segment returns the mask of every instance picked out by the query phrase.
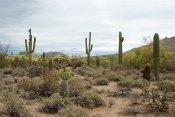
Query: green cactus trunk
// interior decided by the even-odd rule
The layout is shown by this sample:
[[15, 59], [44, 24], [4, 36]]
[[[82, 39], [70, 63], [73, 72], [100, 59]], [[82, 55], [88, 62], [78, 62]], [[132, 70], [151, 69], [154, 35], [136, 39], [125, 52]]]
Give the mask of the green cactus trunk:
[[89, 67], [90, 64], [90, 52], [92, 51], [93, 45], [91, 43], [91, 32], [89, 32], [89, 43], [87, 42], [87, 38], [85, 38], [85, 44], [87, 57], [87, 63]]
[[52, 70], [53, 66], [52, 59], [49, 59], [49, 66], [48, 64], [49, 70]]
[[160, 64], [160, 52], [159, 48], [160, 50], [159, 45], [159, 37], [158, 33], [155, 33], [154, 36], [154, 40], [153, 45], [154, 43], [153, 47], [154, 45], [153, 50], [154, 64], [154, 72], [156, 80], [159, 80], [159, 76]]
[[29, 64], [31, 67], [32, 61], [32, 52], [33, 54], [35, 50], [36, 38], [37, 37], [34, 37], [34, 41], [32, 44], [32, 38], [31, 29], [29, 29], [29, 41], [27, 45], [27, 39], [25, 39], [25, 43], [26, 53], [28, 54], [29, 58]]
[[60, 96], [64, 97], [68, 97], [69, 95], [69, 87], [68, 80], [62, 80], [60, 88]]
[[100, 61], [98, 56], [96, 56], [96, 66], [99, 67], [100, 65]]
[[119, 46], [118, 59], [118, 63], [121, 64], [122, 64], [122, 55], [123, 57], [122, 53], [123, 49], [122, 51], [122, 42], [124, 41], [124, 37], [122, 37], [122, 34], [123, 33], [119, 32]]

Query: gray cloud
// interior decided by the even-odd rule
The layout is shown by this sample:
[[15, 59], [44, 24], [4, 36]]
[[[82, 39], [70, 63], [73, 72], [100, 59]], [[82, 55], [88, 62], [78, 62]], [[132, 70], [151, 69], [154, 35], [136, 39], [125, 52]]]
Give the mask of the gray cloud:
[[174, 12], [175, 14], [174, 7], [175, 1], [173, 0], [166, 1], [166, 0], [108, 0], [63, 0], [32, 0], [28, 1], [20, 0], [0, 0], [0, 41], [3, 42], [10, 43], [14, 47], [19, 49], [17, 50], [24, 50], [24, 39], [28, 37], [28, 30], [31, 26], [33, 35], [37, 37], [37, 48], [38, 52], [45, 51], [65, 51], [66, 53], [73, 54], [84, 53], [84, 41], [85, 37], [88, 37], [88, 32], [91, 31], [92, 33], [92, 42], [94, 45], [94, 54], [103, 53], [117, 53], [118, 47], [118, 32], [122, 31], [125, 38], [124, 44], [124, 52], [134, 47], [137, 47], [143, 44], [143, 36], [150, 36], [152, 37], [155, 32], [159, 33], [161, 38], [167, 37], [174, 36], [175, 27], [173, 26], [175, 19]]

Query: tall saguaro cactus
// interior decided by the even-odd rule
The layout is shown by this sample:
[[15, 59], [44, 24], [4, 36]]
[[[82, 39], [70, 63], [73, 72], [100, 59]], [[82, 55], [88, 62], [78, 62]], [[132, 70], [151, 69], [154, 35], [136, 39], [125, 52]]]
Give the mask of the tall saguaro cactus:
[[87, 59], [87, 63], [89, 67], [90, 64], [90, 52], [92, 51], [93, 45], [91, 43], [91, 32], [89, 32], [89, 43], [87, 42], [87, 38], [85, 38], [85, 43], [86, 49]]
[[35, 50], [36, 38], [37, 37], [34, 37], [34, 41], [32, 44], [32, 38], [31, 29], [29, 29], [29, 36], [28, 45], [27, 43], [27, 39], [25, 39], [25, 43], [26, 51], [29, 56], [29, 65], [33, 64], [32, 63], [32, 52], [33, 54]]
[[154, 45], [153, 50], [154, 64], [154, 72], [156, 80], [160, 79], [159, 78], [160, 63], [160, 52], [159, 48], [160, 50], [159, 45], [159, 37], [158, 33], [155, 33], [154, 36], [153, 47]]
[[124, 37], [122, 37], [122, 33], [120, 31], [119, 33], [119, 46], [118, 59], [118, 63], [121, 64], [122, 64], [122, 42], [124, 41]]

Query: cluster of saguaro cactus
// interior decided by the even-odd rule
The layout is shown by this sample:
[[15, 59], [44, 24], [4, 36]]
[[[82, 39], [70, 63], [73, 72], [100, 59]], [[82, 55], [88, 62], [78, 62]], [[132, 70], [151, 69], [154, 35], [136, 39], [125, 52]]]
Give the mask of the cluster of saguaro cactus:
[[147, 80], [149, 81], [150, 79], [151, 65], [152, 64], [149, 63], [145, 64], [144, 70], [143, 68], [141, 71], [143, 73], [142, 77]]
[[85, 43], [86, 49], [87, 59], [87, 63], [89, 67], [90, 64], [90, 52], [92, 51], [93, 45], [91, 43], [91, 32], [89, 32], [89, 44], [86, 37], [85, 39]]
[[99, 57], [98, 56], [94, 57], [96, 58], [96, 66], [99, 67], [100, 63]]
[[34, 37], [34, 41], [32, 44], [32, 38], [31, 29], [29, 29], [29, 40], [28, 41], [29, 41], [27, 45], [27, 40], [26, 38], [25, 40], [25, 44], [26, 52], [29, 56], [29, 65], [33, 64], [32, 63], [32, 52], [33, 54], [35, 50], [36, 38], [37, 37]]
[[160, 52], [159, 48], [160, 50], [159, 45], [159, 37], [158, 33], [155, 33], [154, 36], [153, 46], [153, 50], [154, 64], [154, 72], [156, 80], [160, 79], [159, 78], [159, 74], [160, 64], [160, 55], [158, 54], [160, 54], [159, 50]]
[[119, 33], [119, 46], [118, 59], [118, 63], [121, 64], [122, 64], [122, 42], [124, 41], [124, 37], [122, 37], [122, 33], [120, 31]]

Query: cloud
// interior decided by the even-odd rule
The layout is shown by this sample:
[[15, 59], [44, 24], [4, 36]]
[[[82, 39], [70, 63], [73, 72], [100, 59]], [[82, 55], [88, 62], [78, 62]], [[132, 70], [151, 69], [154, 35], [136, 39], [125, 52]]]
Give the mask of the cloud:
[[174, 32], [175, 28], [173, 25], [175, 23], [174, 8], [175, 1], [171, 0], [167, 1], [163, 0], [107, 0], [64, 0], [29, 0], [31, 1], [17, 0], [12, 1], [10, 0], [0, 0], [0, 41], [6, 42], [11, 44], [14, 48], [18, 48], [18, 50], [24, 50], [24, 39], [28, 38], [28, 30], [31, 26], [33, 36], [37, 36], [37, 52], [48, 51], [64, 51], [70, 55], [80, 53], [80, 54], [85, 53], [84, 45], [85, 45], [84, 39], [88, 36], [88, 32], [91, 31], [92, 33], [92, 42], [94, 46], [93, 51], [94, 54], [103, 53], [117, 53], [118, 49], [118, 32], [122, 31], [125, 38], [123, 45], [124, 52], [132, 48], [137, 47], [143, 44], [143, 37], [148, 36], [152, 37], [155, 32], [159, 33], [161, 38], [174, 36]]

